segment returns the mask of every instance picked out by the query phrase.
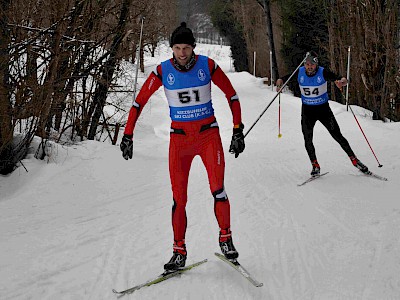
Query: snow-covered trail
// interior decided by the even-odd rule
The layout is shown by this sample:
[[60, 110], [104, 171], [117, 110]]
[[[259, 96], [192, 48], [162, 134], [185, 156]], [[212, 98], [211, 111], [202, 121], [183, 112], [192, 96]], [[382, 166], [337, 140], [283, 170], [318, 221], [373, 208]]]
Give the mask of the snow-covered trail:
[[[399, 182], [400, 174], [400, 124], [372, 121], [362, 108], [353, 108], [384, 168], [379, 169], [351, 113], [338, 103], [330, 103], [343, 133], [360, 159], [374, 171], [390, 179], [386, 182], [366, 177], [357, 171], [341, 149], [320, 124], [316, 125], [314, 141], [322, 171], [329, 171], [328, 175], [302, 187], [296, 185], [308, 177], [311, 168], [304, 148], [300, 125], [300, 100], [287, 93], [281, 96], [282, 122], [282, 138], [278, 139], [278, 98], [246, 138], [246, 151], [237, 158], [228, 153], [232, 130], [231, 116], [226, 99], [218, 89], [213, 87], [213, 101], [225, 151], [226, 165], [225, 187], [231, 203], [232, 223], [235, 244], [240, 254], [240, 261], [264, 286], [257, 289], [212, 254], [218, 250], [218, 228], [213, 209], [213, 202], [204, 168], [199, 157], [193, 161], [189, 182], [187, 211], [188, 221], [186, 241], [188, 249], [188, 264], [208, 257], [207, 263], [181, 276], [125, 296], [125, 299], [332, 299], [400, 299], [400, 241], [398, 231], [400, 224]], [[161, 89], [154, 96], [143, 112], [136, 129], [134, 142], [135, 152], [132, 160], [124, 161], [118, 147], [89, 140], [71, 147], [54, 146], [48, 163], [34, 159], [32, 154], [23, 161], [29, 173], [20, 168], [10, 176], [0, 176], [0, 299], [117, 299], [110, 289], [122, 290], [161, 273], [163, 264], [171, 257], [172, 239], [171, 216], [172, 198], [168, 170], [168, 150], [169, 130], [168, 107]], [[247, 73], [228, 73], [240, 97], [246, 132], [276, 93]], [[229, 55], [226, 48], [198, 44], [197, 51], [214, 57], [229, 72]]]

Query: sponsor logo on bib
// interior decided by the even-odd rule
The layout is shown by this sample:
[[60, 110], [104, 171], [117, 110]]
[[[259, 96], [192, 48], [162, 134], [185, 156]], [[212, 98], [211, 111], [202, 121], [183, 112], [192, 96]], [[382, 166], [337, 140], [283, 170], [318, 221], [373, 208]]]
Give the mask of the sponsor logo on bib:
[[201, 81], [205, 81], [206, 79], [206, 74], [203, 69], [199, 69], [198, 72], [198, 77]]
[[167, 81], [169, 85], [173, 85], [175, 81], [175, 78], [173, 74], [171, 73], [169, 73], [167, 77]]

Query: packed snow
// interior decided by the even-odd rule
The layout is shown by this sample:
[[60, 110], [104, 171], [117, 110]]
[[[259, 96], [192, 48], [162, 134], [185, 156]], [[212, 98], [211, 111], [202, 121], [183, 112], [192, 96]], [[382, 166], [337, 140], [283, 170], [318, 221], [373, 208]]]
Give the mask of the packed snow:
[[[246, 138], [246, 150], [237, 158], [228, 153], [232, 130], [232, 116], [223, 93], [213, 85], [213, 102], [225, 150], [226, 166], [225, 187], [230, 200], [233, 237], [242, 264], [264, 286], [254, 287], [238, 273], [213, 255], [218, 251], [218, 227], [213, 210], [213, 198], [210, 191], [205, 170], [199, 158], [193, 161], [189, 181], [187, 213], [188, 223], [186, 242], [188, 249], [187, 265], [206, 258], [208, 262], [182, 275], [150, 287], [143, 288], [130, 295], [125, 295], [124, 299], [350, 299], [400, 299], [400, 123], [373, 121], [371, 112], [356, 106], [352, 107], [375, 153], [375, 158], [352, 114], [343, 104], [329, 102], [344, 135], [361, 161], [377, 174], [387, 177], [389, 181], [381, 181], [364, 175], [354, 168], [345, 153], [319, 122], [315, 128], [314, 141], [322, 172], [330, 173], [301, 187], [297, 185], [309, 177], [311, 166], [304, 147], [300, 124], [301, 101], [288, 91], [280, 96], [282, 138], [278, 138], [278, 97]], [[143, 282], [161, 273], [172, 254], [172, 228], [170, 223], [172, 199], [168, 170], [169, 112], [164, 93], [161, 88], [153, 96], [140, 117], [134, 136], [134, 158], [128, 161], [123, 160], [118, 145], [114, 146], [108, 142], [86, 141], [67, 146], [53, 143], [44, 161], [34, 159], [38, 139], [34, 140], [31, 152], [22, 162], [28, 172], [21, 166], [9, 176], [0, 176], [0, 299], [37, 299], [44, 300], [117, 299], [111, 289], [122, 290]], [[247, 131], [277, 93], [261, 79], [244, 72], [234, 73], [228, 47], [199, 44], [194, 51], [214, 58], [227, 74], [240, 97], [243, 119]], [[164, 44], [157, 49], [156, 57], [146, 57], [144, 74], [140, 74], [139, 87], [158, 62], [171, 57], [171, 50]], [[127, 110], [132, 105], [132, 95], [128, 94], [124, 101]]]

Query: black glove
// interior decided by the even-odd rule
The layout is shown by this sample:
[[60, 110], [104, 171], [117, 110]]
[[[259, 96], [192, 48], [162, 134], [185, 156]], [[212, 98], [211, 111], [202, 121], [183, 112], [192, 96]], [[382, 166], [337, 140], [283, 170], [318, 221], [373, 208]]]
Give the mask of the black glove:
[[244, 137], [243, 133], [244, 125], [241, 123], [239, 127], [240, 128], [235, 128], [233, 129], [233, 133], [231, 143], [229, 150], [230, 153], [235, 154], [235, 158], [237, 158], [241, 152], [242, 153], [244, 151], [245, 147]]
[[133, 136], [131, 135], [124, 134], [124, 135], [120, 144], [120, 148], [122, 152], [122, 157], [123, 155], [124, 159], [128, 160], [128, 158], [132, 159], [133, 155], [133, 142], [132, 140]]

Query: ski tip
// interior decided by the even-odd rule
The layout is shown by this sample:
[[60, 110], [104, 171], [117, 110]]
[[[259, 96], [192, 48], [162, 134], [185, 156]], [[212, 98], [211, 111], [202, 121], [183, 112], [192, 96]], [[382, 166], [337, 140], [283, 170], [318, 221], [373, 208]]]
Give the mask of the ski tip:
[[388, 178], [384, 177], [381, 176], [376, 174], [369, 170], [367, 172], [363, 172], [360, 170], [361, 173], [367, 176], [368, 176], [384, 181], [388, 181]]
[[217, 252], [215, 252], [214, 255], [218, 257], [225, 257], [223, 255]]

